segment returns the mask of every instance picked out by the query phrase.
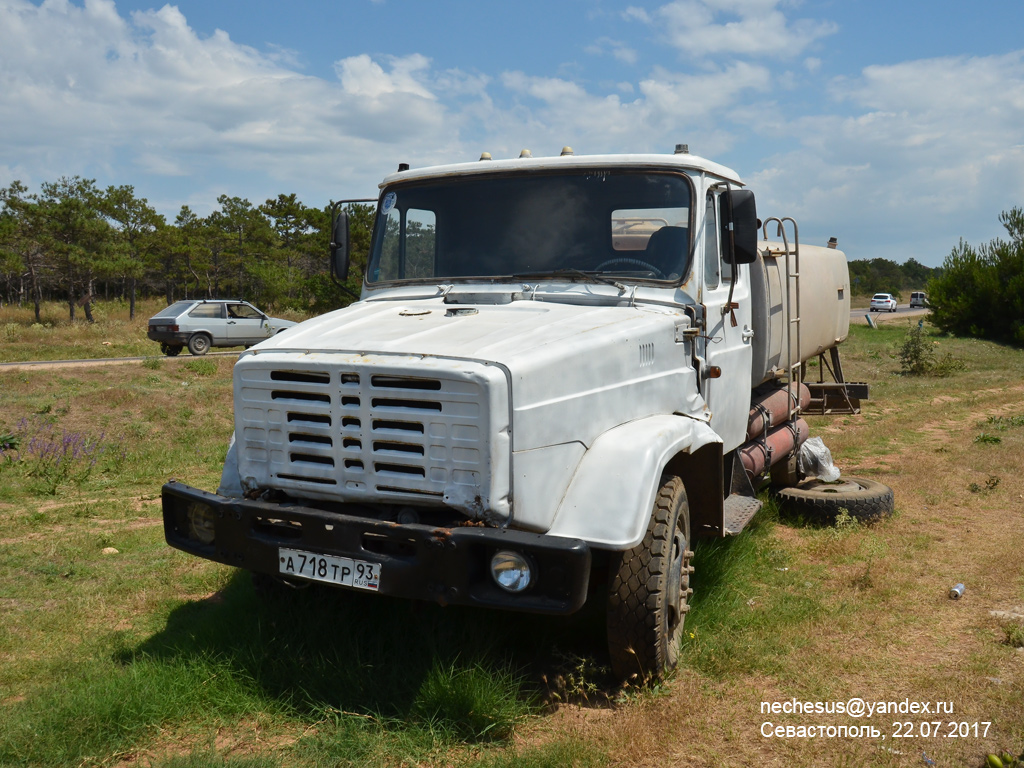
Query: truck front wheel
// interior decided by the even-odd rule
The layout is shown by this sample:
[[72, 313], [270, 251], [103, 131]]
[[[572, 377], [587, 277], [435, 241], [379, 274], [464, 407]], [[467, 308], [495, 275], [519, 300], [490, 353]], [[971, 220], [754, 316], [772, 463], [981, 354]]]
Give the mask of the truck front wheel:
[[612, 670], [621, 680], [638, 679], [642, 681], [660, 677], [667, 670], [675, 666], [689, 597], [692, 593], [689, 584], [691, 569], [690, 532], [687, 498], [682, 480], [674, 476], [664, 476], [656, 498], [649, 525], [644, 538], [638, 545], [613, 557], [609, 572], [610, 578], [607, 612], [607, 633]]

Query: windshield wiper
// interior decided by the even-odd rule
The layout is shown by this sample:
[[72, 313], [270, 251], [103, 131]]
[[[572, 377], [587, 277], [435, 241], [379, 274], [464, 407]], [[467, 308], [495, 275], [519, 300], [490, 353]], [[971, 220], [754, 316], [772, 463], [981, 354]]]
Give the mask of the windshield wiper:
[[622, 292], [628, 289], [623, 284], [601, 276], [594, 272], [588, 272], [575, 268], [559, 268], [557, 269], [520, 273], [516, 273], [510, 276], [517, 279], [529, 279], [547, 277], [581, 277], [590, 281], [615, 287]]

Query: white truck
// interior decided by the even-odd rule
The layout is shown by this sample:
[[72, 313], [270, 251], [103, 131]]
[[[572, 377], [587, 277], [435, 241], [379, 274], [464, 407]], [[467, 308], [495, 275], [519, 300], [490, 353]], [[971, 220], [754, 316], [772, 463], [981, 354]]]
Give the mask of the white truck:
[[[752, 194], [730, 169], [696, 156], [680, 145], [674, 154], [529, 156], [409, 170], [405, 164], [382, 182], [361, 301], [306, 322], [243, 353], [234, 369], [235, 434], [216, 495], [172, 481], [162, 489], [166, 541], [192, 554], [288, 582], [313, 581], [407, 598], [551, 614], [578, 611], [598, 583], [606, 609], [611, 668], [622, 678], [658, 676], [674, 665], [689, 598], [693, 540], [738, 533], [761, 505], [753, 492], [770, 478], [787, 487], [802, 481], [794, 456], [808, 430], [799, 413], [809, 405], [800, 364], [816, 356], [841, 375], [816, 388], [816, 403], [829, 408], [867, 394], [843, 383], [835, 348], [849, 332], [849, 281], [845, 255], [834, 247], [801, 246], [793, 220], [758, 221]], [[829, 495], [806, 484], [790, 489], [807, 502], [872, 514], [892, 500], [878, 485], [849, 480]], [[347, 213], [336, 218], [331, 269], [344, 279], [349, 261]], [[782, 242], [759, 241], [761, 229], [775, 231]]]

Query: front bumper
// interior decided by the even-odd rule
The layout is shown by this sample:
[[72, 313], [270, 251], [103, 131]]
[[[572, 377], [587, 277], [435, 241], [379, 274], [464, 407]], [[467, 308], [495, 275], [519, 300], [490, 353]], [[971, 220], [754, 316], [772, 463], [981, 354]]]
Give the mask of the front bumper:
[[177, 345], [183, 346], [187, 344], [191, 334], [178, 332], [171, 332], [157, 331], [150, 329], [147, 333], [147, 337], [151, 340], [167, 344], [172, 346]]
[[[279, 547], [382, 563], [379, 593], [405, 598], [546, 614], [569, 614], [581, 608], [587, 596], [591, 559], [590, 547], [583, 541], [512, 530], [471, 526], [443, 528], [417, 524], [404, 525], [329, 512], [307, 507], [223, 497], [172, 481], [164, 486], [162, 494], [165, 535], [169, 545], [207, 559], [259, 573], [279, 575]], [[498, 587], [489, 576], [490, 559], [498, 550], [514, 550], [526, 556], [534, 567], [535, 581], [524, 593], [511, 594]], [[201, 542], [188, 518], [198, 510], [207, 523], [202, 536], [211, 543]]]

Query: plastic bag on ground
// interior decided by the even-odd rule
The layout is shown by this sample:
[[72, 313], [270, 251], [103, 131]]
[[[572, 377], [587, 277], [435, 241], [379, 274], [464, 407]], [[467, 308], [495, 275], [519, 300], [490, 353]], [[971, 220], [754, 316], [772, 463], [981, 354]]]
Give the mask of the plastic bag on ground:
[[833, 462], [831, 453], [820, 437], [813, 437], [806, 440], [802, 445], [799, 452], [799, 460], [801, 471], [805, 476], [814, 477], [824, 482], [837, 482], [840, 477], [840, 470]]

